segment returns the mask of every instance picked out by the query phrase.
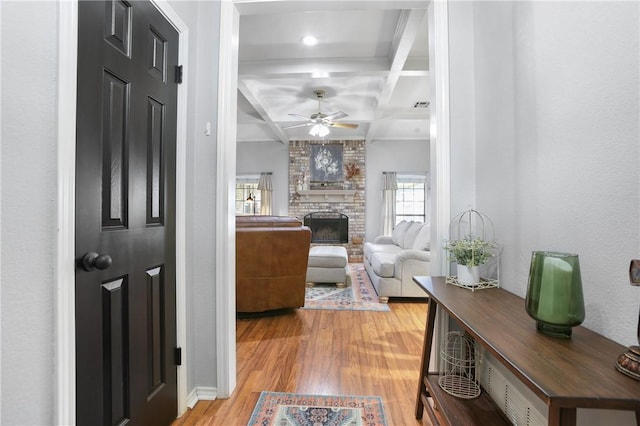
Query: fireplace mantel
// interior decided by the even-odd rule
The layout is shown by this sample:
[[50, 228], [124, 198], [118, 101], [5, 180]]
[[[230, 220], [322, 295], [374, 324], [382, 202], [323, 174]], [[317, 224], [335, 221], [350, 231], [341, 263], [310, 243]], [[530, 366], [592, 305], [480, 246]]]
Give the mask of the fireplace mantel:
[[297, 191], [300, 197], [300, 202], [355, 202], [355, 198], [356, 190], [319, 189], [318, 189], [317, 190]]

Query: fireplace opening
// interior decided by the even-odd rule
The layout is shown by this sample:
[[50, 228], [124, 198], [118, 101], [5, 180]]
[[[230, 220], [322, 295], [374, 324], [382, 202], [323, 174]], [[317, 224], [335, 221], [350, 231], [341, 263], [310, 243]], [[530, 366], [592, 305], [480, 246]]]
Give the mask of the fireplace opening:
[[348, 216], [341, 213], [331, 212], [315, 212], [304, 215], [304, 225], [309, 227], [312, 232], [312, 243], [330, 244], [331, 243], [348, 243]]

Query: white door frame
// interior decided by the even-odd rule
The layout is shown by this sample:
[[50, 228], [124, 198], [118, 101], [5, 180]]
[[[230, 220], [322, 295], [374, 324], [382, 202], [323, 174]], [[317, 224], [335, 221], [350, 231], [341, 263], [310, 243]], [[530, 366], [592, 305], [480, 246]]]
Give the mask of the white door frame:
[[[251, 8], [251, 3], [277, 7], [278, 0], [258, 1], [236, 0], [222, 0], [221, 5], [219, 77], [218, 84], [218, 135], [216, 199], [217, 268], [216, 273], [216, 341], [218, 396], [227, 397], [234, 391], [236, 383], [235, 308], [235, 287], [228, 284], [235, 282], [235, 213], [232, 206], [235, 188], [237, 85], [239, 23], [240, 11], [238, 7]], [[429, 7], [433, 7], [435, 24], [430, 33], [435, 41], [434, 59], [432, 64], [433, 83], [438, 88], [435, 117], [431, 116], [431, 174], [435, 179], [434, 195], [436, 208], [432, 210], [431, 223], [436, 224], [432, 228], [432, 253], [438, 263], [436, 271], [444, 272], [445, 259], [439, 243], [448, 233], [448, 224], [450, 219], [449, 126], [449, 103], [448, 0], [433, 0]], [[427, 5], [430, 0], [424, 0]]]
[[[431, 175], [435, 190], [431, 193], [436, 206], [431, 215], [431, 274], [436, 275], [448, 275], [449, 269], [449, 263], [442, 247], [441, 242], [449, 238], [449, 224], [451, 219], [450, 208], [450, 120], [449, 97], [449, 33], [448, 0], [435, 0], [429, 5], [428, 14], [429, 38], [430, 87], [432, 96], [430, 112], [430, 149]], [[444, 311], [438, 310], [436, 318], [436, 326], [434, 330], [434, 344], [431, 351], [431, 364], [428, 371], [438, 371], [437, 361], [442, 338], [448, 330], [448, 322]]]
[[432, 97], [430, 112], [430, 162], [432, 182], [436, 190], [431, 194], [437, 209], [432, 209], [431, 220], [431, 272], [435, 275], [444, 275], [448, 273], [449, 263], [442, 247], [441, 242], [449, 238], [449, 224], [451, 219], [450, 208], [450, 120], [449, 97], [449, 49], [448, 0], [434, 0], [429, 6], [428, 12], [430, 68], [430, 86]]
[[[76, 423], [75, 293], [75, 161], [78, 11], [77, 0], [59, 2], [58, 41], [58, 86], [57, 90], [58, 108], [58, 183], [56, 229], [57, 242], [55, 280], [56, 285], [55, 302], [55, 355], [54, 424], [71, 425]], [[185, 213], [186, 209], [185, 194], [186, 125], [187, 85], [185, 72], [182, 85], [178, 85], [176, 175], [176, 297], [177, 345], [186, 351], [185, 266]], [[179, 64], [187, 64], [188, 28], [165, 0], [150, 0], [179, 33]], [[186, 357], [183, 353], [182, 366], [178, 367], [178, 417], [186, 408]]]
[[235, 191], [237, 123], [238, 61], [239, 15], [234, 4], [228, 0], [223, 0], [221, 4], [220, 17], [220, 35], [218, 79], [216, 162], [216, 205], [215, 209], [216, 219], [215, 227], [216, 239], [215, 319], [216, 339], [215, 343], [216, 357], [216, 395], [223, 398], [230, 397], [236, 386], [236, 344], [235, 243]]

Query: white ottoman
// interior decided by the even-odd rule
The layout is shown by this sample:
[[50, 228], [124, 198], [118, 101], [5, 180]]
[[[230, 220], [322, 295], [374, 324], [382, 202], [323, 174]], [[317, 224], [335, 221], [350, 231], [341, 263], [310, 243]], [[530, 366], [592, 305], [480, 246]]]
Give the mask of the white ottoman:
[[341, 246], [326, 246], [315, 246], [310, 248], [307, 272], [306, 277], [307, 286], [312, 287], [314, 283], [335, 283], [339, 287], [345, 287], [347, 284], [348, 260], [348, 256], [346, 248]]

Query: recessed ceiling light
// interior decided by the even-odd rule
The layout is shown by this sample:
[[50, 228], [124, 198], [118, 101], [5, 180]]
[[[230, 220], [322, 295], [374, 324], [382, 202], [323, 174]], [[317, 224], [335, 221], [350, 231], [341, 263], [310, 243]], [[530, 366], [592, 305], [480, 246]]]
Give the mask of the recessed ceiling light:
[[304, 44], [307, 46], [315, 46], [318, 42], [317, 38], [312, 35], [306, 35], [302, 40], [303, 44]]

